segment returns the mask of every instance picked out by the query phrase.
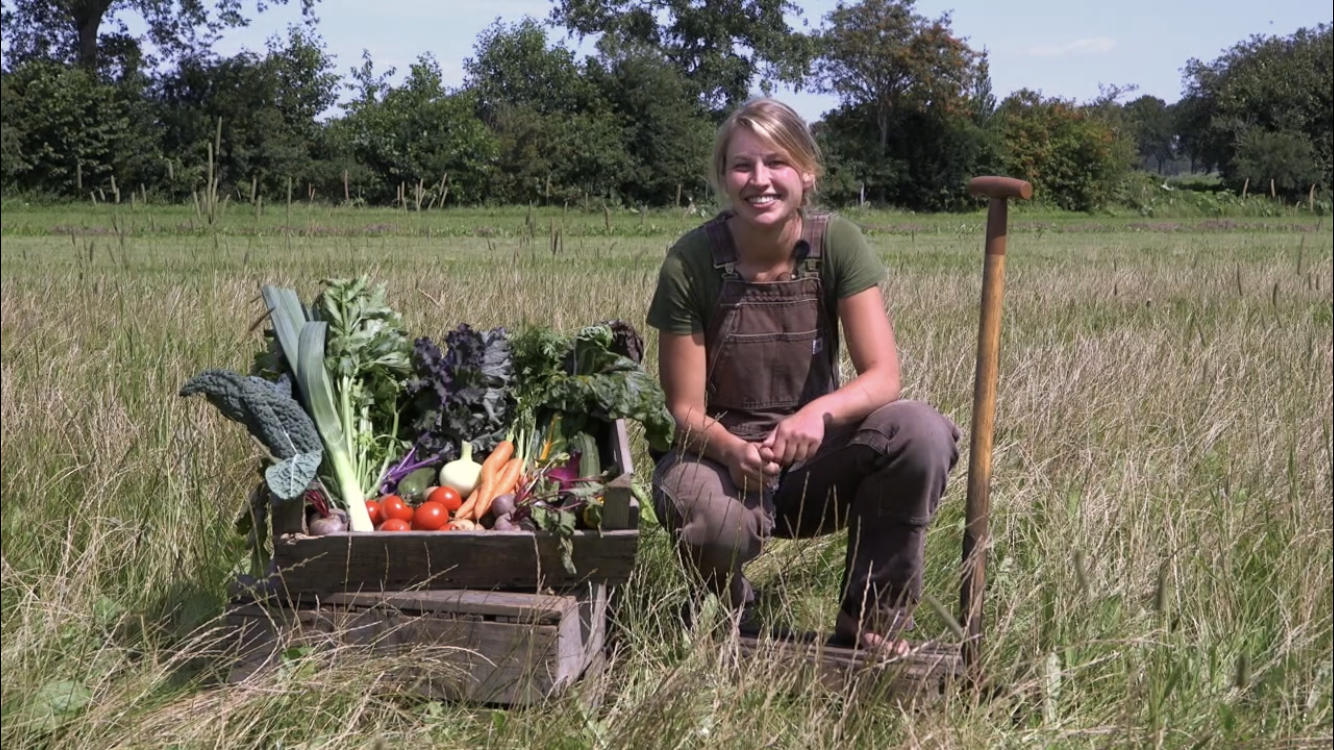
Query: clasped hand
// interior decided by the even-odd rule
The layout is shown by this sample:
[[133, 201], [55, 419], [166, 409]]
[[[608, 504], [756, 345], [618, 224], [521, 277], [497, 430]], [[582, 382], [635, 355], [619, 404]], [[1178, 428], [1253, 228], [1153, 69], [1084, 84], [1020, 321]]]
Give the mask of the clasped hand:
[[823, 441], [825, 428], [823, 416], [799, 412], [781, 421], [762, 442], [746, 442], [740, 445], [729, 463], [730, 474], [737, 486], [749, 489], [761, 486], [767, 478], [777, 476], [784, 468], [806, 460], [814, 455]]

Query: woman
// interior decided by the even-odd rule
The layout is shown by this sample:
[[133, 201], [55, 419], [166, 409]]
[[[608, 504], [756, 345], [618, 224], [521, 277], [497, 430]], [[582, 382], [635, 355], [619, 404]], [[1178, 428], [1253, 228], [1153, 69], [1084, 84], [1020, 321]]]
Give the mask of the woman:
[[[885, 271], [854, 223], [810, 208], [822, 168], [818, 148], [803, 120], [788, 105], [761, 98], [743, 105], [718, 129], [709, 181], [730, 207], [680, 239], [667, 253], [646, 321], [659, 330], [659, 376], [679, 432], [675, 450], [655, 457], [654, 499], [657, 512], [674, 534], [683, 558], [726, 606], [742, 614], [755, 598], [741, 566], [756, 557], [766, 539], [807, 537], [847, 527], [849, 539], [836, 639], [855, 646], [906, 650], [898, 635], [912, 626], [912, 609], [919, 600], [925, 534], [958, 457], [959, 430], [931, 406], [900, 399], [900, 376], [893, 332], [879, 285]], [[840, 386], [838, 371], [840, 323], [857, 376]]]

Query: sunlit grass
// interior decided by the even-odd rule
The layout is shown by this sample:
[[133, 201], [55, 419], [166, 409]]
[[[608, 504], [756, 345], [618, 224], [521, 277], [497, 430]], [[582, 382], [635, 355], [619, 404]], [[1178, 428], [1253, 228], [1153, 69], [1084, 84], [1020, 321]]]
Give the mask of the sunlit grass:
[[[672, 619], [685, 590], [664, 532], [647, 527], [635, 579], [621, 592], [612, 668], [543, 707], [507, 712], [415, 702], [386, 688], [379, 662], [347, 654], [331, 668], [286, 670], [237, 687], [207, 688], [217, 665], [201, 656], [216, 639], [229, 574], [242, 552], [230, 526], [254, 480], [255, 454], [242, 429], [175, 393], [186, 379], [207, 366], [244, 369], [259, 343], [260, 284], [287, 283], [309, 298], [322, 277], [368, 272], [384, 283], [413, 331], [438, 336], [461, 321], [489, 327], [537, 319], [566, 329], [615, 316], [639, 326], [652, 356], [657, 341], [642, 319], [672, 229], [638, 232], [631, 216], [600, 236], [598, 213], [553, 256], [544, 235], [524, 237], [525, 212], [497, 213], [495, 237], [437, 219], [429, 236], [167, 233], [6, 233], [0, 297], [0, 506], [3, 510], [3, 743], [5, 747], [392, 747], [676, 748], [1329, 746], [1332, 723], [1334, 370], [1329, 231], [1155, 231], [1108, 225], [1096, 231], [1019, 231], [1010, 242], [994, 462], [985, 666], [1000, 692], [976, 706], [963, 695], [913, 716], [874, 695], [828, 693], [760, 663], [731, 668], [725, 639], [687, 639]], [[966, 430], [969, 424], [982, 259], [980, 217], [897, 219], [933, 228], [872, 234], [892, 273], [885, 287], [896, 324], [908, 396], [934, 403]], [[826, 629], [833, 623], [844, 545], [839, 537], [774, 545], [750, 570], [785, 625]], [[927, 590], [949, 610], [957, 601], [966, 450], [930, 537]], [[5, 217], [6, 226], [108, 226], [91, 211], [50, 222], [42, 213]], [[917, 637], [949, 637], [946, 622], [925, 613]], [[189, 219], [182, 209], [155, 215], [154, 224]], [[649, 464], [636, 443], [641, 478]]]

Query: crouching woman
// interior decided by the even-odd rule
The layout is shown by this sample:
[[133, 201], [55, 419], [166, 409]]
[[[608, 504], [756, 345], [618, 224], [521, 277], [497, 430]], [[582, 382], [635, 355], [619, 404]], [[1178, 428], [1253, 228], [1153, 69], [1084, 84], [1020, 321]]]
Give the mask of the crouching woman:
[[[900, 375], [893, 330], [879, 284], [885, 272], [855, 223], [810, 207], [821, 168], [819, 151], [806, 124], [788, 105], [762, 98], [737, 109], [718, 130], [709, 178], [728, 208], [685, 235], [667, 252], [646, 321], [659, 330], [658, 366], [669, 409], [677, 423], [678, 442], [670, 452], [655, 456], [654, 503], [692, 576], [741, 619], [756, 597], [742, 570], [770, 538], [805, 538], [845, 529], [849, 537], [835, 637], [850, 645], [903, 652], [902, 632], [912, 627], [912, 613], [920, 598], [925, 536], [958, 458], [959, 429], [931, 405], [900, 399]], [[856, 375], [841, 385], [839, 374], [840, 326]]]

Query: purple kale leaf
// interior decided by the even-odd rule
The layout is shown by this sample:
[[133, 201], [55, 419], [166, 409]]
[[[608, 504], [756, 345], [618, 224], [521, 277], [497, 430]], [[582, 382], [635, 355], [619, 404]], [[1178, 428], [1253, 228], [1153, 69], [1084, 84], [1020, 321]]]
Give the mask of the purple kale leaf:
[[405, 418], [405, 427], [413, 433], [418, 451], [451, 460], [459, 455], [459, 447], [463, 441], [471, 442], [475, 452], [488, 452], [507, 434], [513, 405], [512, 387], [514, 379], [512, 352], [506, 331], [502, 327], [480, 332], [465, 323], [446, 334], [444, 353], [427, 337], [416, 340], [413, 354], [414, 376], [406, 386], [411, 400]]

